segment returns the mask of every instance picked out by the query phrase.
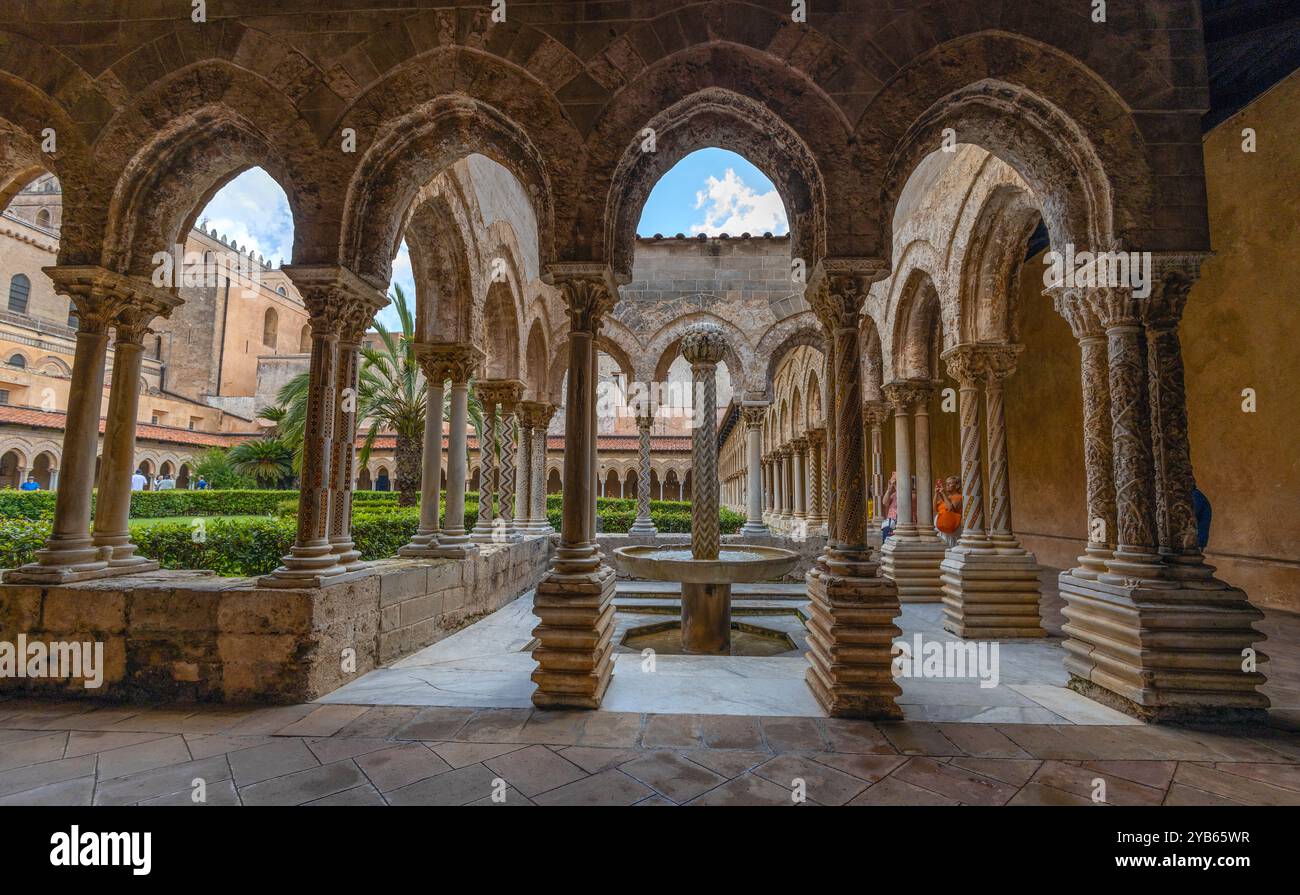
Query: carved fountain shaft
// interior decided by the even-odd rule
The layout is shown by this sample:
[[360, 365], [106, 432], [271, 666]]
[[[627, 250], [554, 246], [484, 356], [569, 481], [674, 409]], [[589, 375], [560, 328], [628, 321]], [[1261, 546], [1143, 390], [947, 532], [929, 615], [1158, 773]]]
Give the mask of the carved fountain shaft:
[[[692, 329], [683, 339], [682, 354], [692, 365], [693, 389], [693, 414], [692, 451], [693, 481], [691, 538], [692, 556], [697, 560], [718, 560], [721, 545], [719, 497], [716, 396], [716, 369], [725, 352], [726, 346], [720, 327], [704, 325]], [[687, 653], [726, 654], [730, 653], [731, 615], [731, 583], [682, 582], [682, 647]]]

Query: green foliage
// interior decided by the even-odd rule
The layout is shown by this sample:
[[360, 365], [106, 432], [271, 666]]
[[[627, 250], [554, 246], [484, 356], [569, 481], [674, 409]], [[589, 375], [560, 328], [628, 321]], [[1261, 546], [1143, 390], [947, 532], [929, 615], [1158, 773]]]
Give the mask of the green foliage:
[[282, 487], [291, 479], [293, 472], [293, 451], [290, 445], [281, 439], [273, 437], [242, 442], [230, 450], [229, 458], [238, 474], [252, 478], [262, 488]]
[[238, 472], [227, 450], [219, 448], [212, 448], [204, 453], [198, 460], [192, 480], [196, 481], [200, 477], [204, 478], [211, 489], [229, 490], [234, 489], [250, 489], [256, 486], [256, 481]]
[[39, 520], [20, 518], [0, 518], [0, 568], [13, 568], [34, 560], [36, 551], [42, 547], [50, 532], [51, 524], [49, 520]]
[[0, 490], [0, 522], [12, 520], [29, 520], [52, 519], [57, 493], [50, 491], [36, 491], [26, 492], [14, 490]]

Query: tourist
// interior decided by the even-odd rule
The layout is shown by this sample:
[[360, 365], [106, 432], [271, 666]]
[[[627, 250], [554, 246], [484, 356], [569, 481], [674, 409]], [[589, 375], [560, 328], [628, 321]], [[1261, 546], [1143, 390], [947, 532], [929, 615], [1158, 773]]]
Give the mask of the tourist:
[[140, 491], [145, 490], [148, 484], [147, 478], [138, 468], [131, 478], [131, 491]]
[[33, 474], [29, 474], [26, 481], [20, 486], [22, 491], [35, 491], [40, 490], [39, 484]]
[[937, 511], [934, 521], [934, 525], [945, 545], [950, 548], [956, 546], [961, 523], [962, 496], [959, 477], [949, 476], [941, 482], [936, 482], [936, 503]]
[[897, 471], [891, 472], [891, 474], [886, 492], [883, 499], [884, 517], [882, 524], [882, 541], [888, 539], [893, 533], [897, 526]]
[[199, 490], [207, 490], [209, 486], [204, 477], [200, 476], [197, 481], [196, 488]]
[[1212, 508], [1207, 498], [1194, 483], [1192, 495], [1193, 507], [1196, 522], [1198, 550], [1204, 551], [1208, 543], [1212, 519]]
[[175, 489], [175, 483], [169, 474], [163, 474], [160, 478], [157, 484], [157, 489], [158, 491]]

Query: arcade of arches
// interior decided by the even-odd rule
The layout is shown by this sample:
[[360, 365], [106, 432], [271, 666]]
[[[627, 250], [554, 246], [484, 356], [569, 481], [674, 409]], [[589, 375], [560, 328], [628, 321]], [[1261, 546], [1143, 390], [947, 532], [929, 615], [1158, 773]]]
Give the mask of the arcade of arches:
[[[358, 421], [342, 397], [357, 385], [360, 346], [387, 293], [399, 244], [409, 244], [417, 291], [415, 333], [434, 438], [424, 440], [421, 522], [400, 572], [423, 588], [462, 565], [490, 582], [535, 581], [534, 705], [598, 709], [613, 676], [616, 575], [596, 527], [595, 498], [636, 475], [637, 537], [653, 537], [651, 475], [689, 486], [687, 465], [650, 467], [650, 434], [677, 435], [656, 384], [672, 382], [683, 333], [702, 320], [719, 324], [727, 344], [720, 444], [723, 502], [747, 514], [739, 539], [813, 540], [820, 552], [807, 574], [807, 686], [828, 716], [901, 718], [891, 652], [904, 602], [940, 602], [944, 629], [964, 639], [1041, 639], [1042, 567], [1060, 568], [1064, 665], [1077, 692], [1147, 720], [1262, 718], [1264, 675], [1241, 659], [1263, 639], [1247, 592], [1218, 577], [1198, 545], [1191, 444], [1204, 388], [1191, 364], [1194, 306], [1229, 288], [1233, 257], [1213, 256], [1200, 120], [1208, 99], [1203, 59], [1179, 54], [1193, 2], [1139, 2], [1114, 25], [1097, 29], [1059, 4], [947, 3], [958, 14], [923, 27], [898, 3], [792, 23], [781, 4], [664, 3], [658, 16], [553, 28], [557, 5], [514, 4], [504, 25], [480, 10], [394, 9], [360, 1], [327, 41], [311, 3], [284, 0], [275, 18], [227, 16], [209, 28], [157, 18], [122, 30], [115, 63], [79, 32], [47, 44], [38, 4], [0, 17], [0, 200], [49, 170], [66, 194], [54, 287], [76, 304], [78, 328], [52, 535], [35, 563], [6, 572], [0, 608], [10, 621], [41, 599], [129, 600], [157, 566], [134, 553], [127, 522], [139, 390], [112, 388], [92, 535], [98, 413], [110, 338], [114, 384], [136, 383], [149, 325], [182, 307], [179, 293], [152, 283], [152, 257], [187, 233], [207, 198], [238, 172], [261, 165], [284, 189], [294, 214], [293, 262], [283, 267], [310, 315], [310, 385], [296, 542], [278, 570], [228, 591], [247, 613], [329, 604], [331, 645], [381, 637], [397, 575], [361, 561], [350, 531]], [[650, 188], [678, 159], [709, 145], [740, 151], [771, 178], [786, 205], [789, 237], [636, 238], [636, 224]], [[1043, 248], [1150, 254], [1150, 290], [1115, 281], [1042, 288]], [[287, 695], [258, 671], [258, 639], [228, 638], [209, 660], [145, 670], [192, 683], [196, 677], [255, 680], [269, 699]], [[933, 528], [935, 481], [956, 475], [964, 498], [962, 528], [950, 545]], [[470, 380], [484, 408], [484, 452], [471, 470], [467, 429]], [[636, 438], [636, 462], [601, 469], [601, 438]], [[427, 645], [434, 634], [414, 622], [369, 667]], [[880, 548], [881, 496], [897, 471], [897, 530]], [[544, 500], [558, 471], [564, 520], [552, 547]], [[130, 633], [116, 630], [122, 676], [141, 673]], [[1215, 533], [1242, 524], [1246, 508], [1224, 493]], [[86, 0], [83, 22], [114, 22], [120, 3]], [[468, 531], [463, 510], [474, 474], [486, 511]], [[291, 690], [311, 697], [340, 684], [336, 673]], [[562, 439], [562, 469], [547, 466], [548, 430]], [[54, 127], [59, 150], [43, 153], [39, 134]], [[119, 575], [122, 590], [81, 584]]]

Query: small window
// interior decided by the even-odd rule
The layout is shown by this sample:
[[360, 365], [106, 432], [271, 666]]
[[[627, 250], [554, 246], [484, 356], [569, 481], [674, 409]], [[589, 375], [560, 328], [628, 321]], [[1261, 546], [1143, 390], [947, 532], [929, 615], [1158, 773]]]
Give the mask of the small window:
[[7, 389], [0, 389], [0, 405], [8, 405], [10, 402], [10, 391]]
[[79, 327], [79, 319], [76, 312], [75, 306], [70, 306], [67, 318], [67, 325], [69, 328], [76, 329]]
[[27, 367], [27, 363], [25, 356], [19, 353], [16, 353], [9, 358], [7, 362], [9, 366], [22, 369]]
[[264, 316], [263, 341], [263, 345], [275, 350], [277, 341], [278, 315], [273, 308], [268, 308]]
[[44, 229], [50, 229], [52, 221], [51, 215], [48, 209], [42, 209], [37, 213], [36, 222], [38, 226]]
[[276, 290], [281, 296], [287, 297], [287, 291], [284, 285], [279, 285]]
[[30, 279], [25, 275], [20, 273], [14, 275], [11, 280], [8, 301], [8, 310], [13, 313], [28, 314], [28, 309], [30, 290]]
[[159, 425], [159, 418], [157, 414], [153, 414], [151, 417], [151, 425]]

